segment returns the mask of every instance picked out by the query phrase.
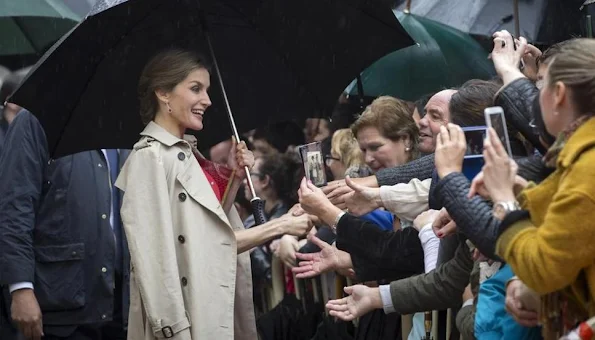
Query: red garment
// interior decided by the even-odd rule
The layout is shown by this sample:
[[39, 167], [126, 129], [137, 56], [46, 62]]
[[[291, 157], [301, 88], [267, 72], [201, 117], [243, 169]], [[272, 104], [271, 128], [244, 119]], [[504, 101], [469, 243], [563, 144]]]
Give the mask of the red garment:
[[233, 172], [225, 166], [218, 164], [212, 162], [203, 158], [198, 154], [196, 153], [194, 154], [202, 169], [217, 198], [221, 203], [230, 181], [230, 177]]
[[285, 283], [286, 293], [291, 294], [295, 294], [296, 292], [295, 284], [292, 271], [291, 269], [285, 269]]

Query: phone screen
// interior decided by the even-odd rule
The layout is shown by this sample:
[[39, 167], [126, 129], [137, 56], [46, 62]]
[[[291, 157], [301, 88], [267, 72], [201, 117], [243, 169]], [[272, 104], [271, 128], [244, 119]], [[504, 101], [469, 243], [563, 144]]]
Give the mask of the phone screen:
[[488, 115], [489, 119], [489, 125], [494, 129], [498, 136], [502, 144], [507, 151], [509, 155], [511, 154], [506, 125], [504, 118], [504, 112], [498, 112], [496, 113], [491, 113]]
[[464, 131], [466, 141], [467, 145], [467, 149], [465, 154], [465, 158], [469, 158], [480, 157], [483, 155], [483, 143], [486, 136], [486, 131], [484, 127], [483, 129], [469, 130]]

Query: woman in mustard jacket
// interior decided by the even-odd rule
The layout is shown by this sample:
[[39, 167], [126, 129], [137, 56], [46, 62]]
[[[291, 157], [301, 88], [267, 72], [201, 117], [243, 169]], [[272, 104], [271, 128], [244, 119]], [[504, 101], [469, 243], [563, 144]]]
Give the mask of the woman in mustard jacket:
[[[593, 300], [595, 293], [595, 151], [595, 96], [595, 39], [575, 39], [567, 43], [562, 51], [549, 63], [540, 94], [540, 104], [544, 122], [549, 133], [559, 137], [544, 157], [545, 164], [556, 169], [548, 178], [538, 185], [528, 184], [517, 197], [513, 190], [520, 182], [516, 176], [516, 164], [509, 158], [493, 130], [489, 131], [489, 137], [484, 146], [485, 164], [480, 184], [476, 178], [474, 185], [485, 187], [494, 203], [494, 216], [502, 220], [496, 252], [509, 264], [519, 279], [541, 296], [540, 318], [545, 339], [557, 339], [585, 319], [595, 315]], [[512, 39], [502, 39], [505, 44], [512, 43]]]

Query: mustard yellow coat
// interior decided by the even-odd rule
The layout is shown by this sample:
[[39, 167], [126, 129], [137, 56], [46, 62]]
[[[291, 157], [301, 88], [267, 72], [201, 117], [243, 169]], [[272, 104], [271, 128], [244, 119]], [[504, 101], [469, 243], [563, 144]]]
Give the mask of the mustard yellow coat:
[[[497, 243], [497, 252], [512, 268], [515, 274], [528, 286], [540, 294], [550, 293], [571, 286], [574, 297], [583, 303], [591, 316], [595, 315], [592, 303], [587, 304], [586, 298], [592, 301], [595, 296], [595, 118], [590, 118], [569, 139], [558, 157], [556, 171], [540, 184], [523, 191], [518, 199], [522, 207], [530, 212], [531, 219], [517, 222], [504, 231]], [[584, 273], [584, 279], [578, 275]]]

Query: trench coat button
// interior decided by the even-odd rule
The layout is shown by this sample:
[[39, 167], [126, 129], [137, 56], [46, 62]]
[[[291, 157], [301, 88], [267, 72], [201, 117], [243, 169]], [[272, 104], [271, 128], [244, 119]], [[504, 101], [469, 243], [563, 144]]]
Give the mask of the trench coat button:
[[185, 237], [183, 235], [179, 235], [178, 238], [179, 242], [183, 244], [184, 242], [185, 244]]
[[101, 218], [105, 220], [106, 218], [107, 220], [107, 215], [105, 214], [103, 214], [102, 213]]
[[185, 154], [183, 152], [179, 152], [178, 154], [178, 158], [180, 161], [184, 161], [185, 158]]
[[186, 200], [187, 196], [185, 193], [180, 193], [178, 196], [179, 200], [182, 202], [184, 202]]
[[184, 277], [183, 276], [181, 280], [182, 286], [187, 286], [187, 282], [188, 283], [186, 278]]
[[101, 269], [102, 273], [106, 273], [107, 272], [107, 268], [106, 267], [102, 267]]

